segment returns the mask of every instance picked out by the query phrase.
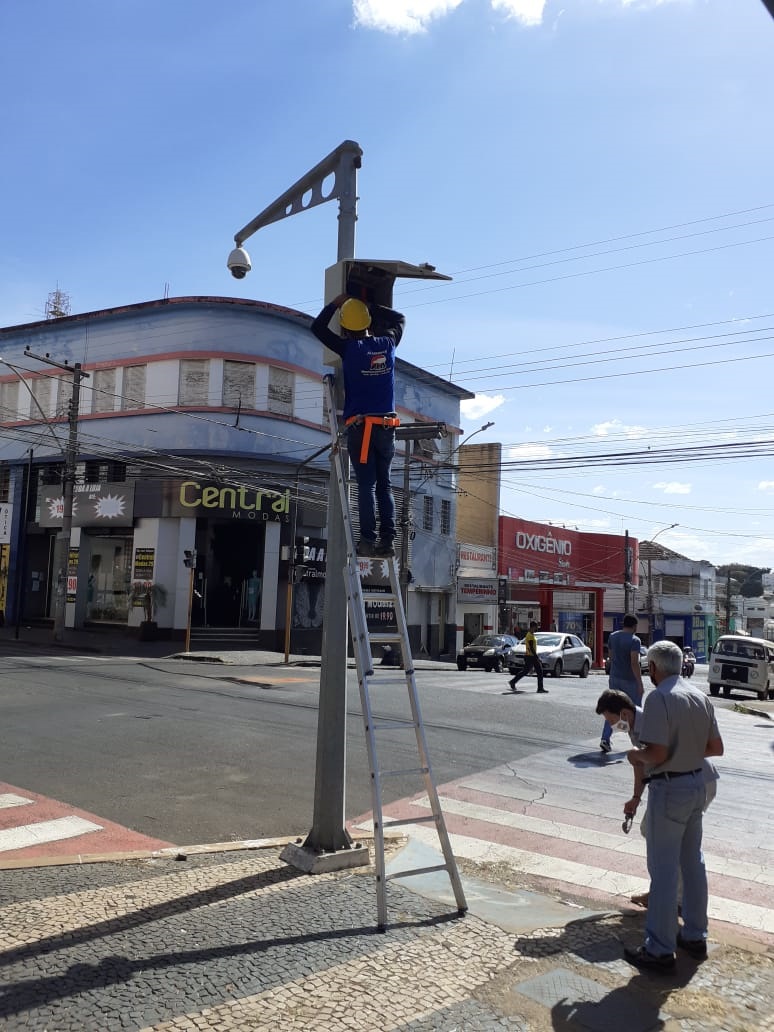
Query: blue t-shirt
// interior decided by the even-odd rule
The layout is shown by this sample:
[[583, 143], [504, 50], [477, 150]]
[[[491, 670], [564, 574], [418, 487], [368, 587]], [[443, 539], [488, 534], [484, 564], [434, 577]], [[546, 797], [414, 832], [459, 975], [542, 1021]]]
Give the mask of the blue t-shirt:
[[345, 401], [343, 413], [345, 420], [354, 415], [385, 414], [395, 411], [394, 385], [395, 343], [391, 336], [368, 336], [358, 339], [345, 340], [342, 366], [345, 389]]
[[641, 640], [632, 632], [621, 630], [612, 633], [608, 640], [608, 646], [610, 658], [610, 681], [624, 682], [634, 685], [638, 684], [631, 662], [631, 655], [635, 654], [639, 658], [641, 647]]

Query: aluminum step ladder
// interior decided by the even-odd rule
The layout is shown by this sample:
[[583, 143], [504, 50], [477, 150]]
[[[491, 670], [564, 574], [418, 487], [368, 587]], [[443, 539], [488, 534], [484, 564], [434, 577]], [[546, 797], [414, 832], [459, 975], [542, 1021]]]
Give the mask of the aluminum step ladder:
[[[459, 914], [467, 912], [465, 895], [451, 846], [432, 771], [419, 702], [407, 625], [400, 587], [398, 565], [395, 557], [358, 560], [351, 521], [347, 473], [348, 459], [344, 450], [343, 431], [339, 430], [336, 415], [334, 378], [328, 374], [325, 378], [335, 471], [343, 515], [346, 549], [344, 576], [351, 636], [356, 664], [362, 711], [365, 728], [371, 786], [377, 895], [378, 929], [384, 932], [387, 921], [386, 882], [392, 879], [444, 871], [448, 873]], [[390, 829], [414, 824], [431, 823], [435, 825], [444, 862], [433, 866], [397, 871], [387, 876], [385, 869], [382, 785], [387, 778], [414, 775], [423, 780], [431, 811], [429, 815], [390, 821]], [[418, 766], [396, 769], [382, 765], [382, 754], [386, 751], [377, 744], [378, 733], [398, 731], [414, 732], [418, 755]], [[404, 678], [408, 696], [408, 708], [405, 719], [379, 718], [373, 712], [371, 694], [372, 687], [400, 687]], [[383, 632], [369, 631], [366, 610], [366, 603], [387, 604], [393, 608], [395, 629]], [[375, 675], [372, 649], [374, 645], [400, 649], [401, 667], [379, 666], [379, 674]], [[382, 575], [379, 584], [362, 584], [360, 565], [368, 562], [370, 571], [377, 565]]]

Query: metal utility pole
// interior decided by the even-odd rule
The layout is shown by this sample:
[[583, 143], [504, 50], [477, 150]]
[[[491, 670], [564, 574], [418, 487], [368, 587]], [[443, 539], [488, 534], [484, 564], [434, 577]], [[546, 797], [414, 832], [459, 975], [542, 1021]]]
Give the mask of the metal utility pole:
[[729, 569], [727, 574], [726, 589], [726, 634], [731, 633], [731, 574]]
[[631, 561], [631, 549], [629, 543], [629, 531], [625, 529], [624, 548], [624, 614], [630, 613], [631, 581], [632, 572]]
[[[313, 825], [303, 847], [312, 853], [333, 852], [351, 847], [352, 841], [345, 827], [346, 721], [346, 689], [348, 618], [346, 606], [334, 604], [335, 593], [330, 589], [327, 593], [322, 646]], [[236, 247], [229, 257], [228, 266], [236, 278], [242, 278], [250, 268], [250, 260], [242, 246], [253, 233], [265, 226], [332, 199], [339, 199], [337, 261], [354, 259], [357, 194], [357, 171], [361, 165], [362, 149], [353, 141], [345, 141], [237, 233], [234, 238]], [[339, 492], [332, 487], [336, 482], [334, 462], [331, 456], [327, 520], [328, 533], [326, 566], [335, 578], [346, 564], [345, 532]], [[332, 190], [323, 195], [323, 183], [332, 173], [335, 177]]]
[[[324, 863], [339, 867], [367, 863], [367, 850], [354, 846], [345, 826], [346, 727], [346, 694], [348, 623], [347, 607], [337, 604], [335, 583], [344, 572], [347, 560], [344, 518], [339, 491], [334, 488], [338, 478], [335, 456], [331, 453], [327, 518], [328, 532], [326, 566], [331, 578], [326, 596], [322, 644], [313, 823], [310, 833], [291, 861], [303, 869], [319, 871]], [[361, 165], [362, 149], [353, 141], [345, 141], [233, 236], [235, 246], [226, 263], [235, 278], [242, 279], [251, 269], [250, 258], [242, 245], [254, 232], [267, 225], [334, 199], [339, 200], [337, 263], [326, 271], [325, 302], [329, 302], [346, 288], [346, 267], [355, 262], [355, 227], [357, 219], [357, 172]], [[411, 266], [406, 263], [370, 261], [362, 264], [383, 285], [388, 283], [390, 296], [395, 276], [447, 280], [431, 266]], [[340, 370], [336, 382], [337, 391], [344, 395]], [[333, 187], [324, 193], [324, 186], [333, 174]], [[331, 357], [324, 355], [324, 363], [333, 364]], [[339, 854], [332, 858], [321, 854]]]
[[68, 411], [69, 434], [64, 456], [62, 527], [56, 538], [54, 557], [54, 613], [53, 636], [56, 641], [64, 641], [69, 552], [72, 527], [74, 487], [78, 448], [78, 426], [81, 380], [89, 377], [89, 373], [84, 372], [80, 363], [59, 362], [46, 355], [42, 357], [25, 348], [24, 355], [63, 370], [72, 375], [72, 391]]
[[[652, 583], [652, 548], [649, 548], [648, 561], [648, 603], [649, 635], [649, 645], [654, 644], [655, 626], [655, 613]], [[650, 540], [649, 545], [652, 545], [660, 534], [679, 526], [678, 522], [660, 529]]]

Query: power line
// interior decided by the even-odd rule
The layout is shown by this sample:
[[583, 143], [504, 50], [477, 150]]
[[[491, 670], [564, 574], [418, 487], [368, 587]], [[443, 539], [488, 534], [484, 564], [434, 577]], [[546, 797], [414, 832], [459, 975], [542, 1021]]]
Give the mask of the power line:
[[774, 236], [770, 235], [750, 240], [734, 242], [691, 251], [679, 252], [675, 254], [637, 260], [637, 261], [577, 272], [495, 288], [433, 300], [426, 301], [402, 307], [415, 308], [461, 300], [538, 285], [595, 275], [605, 272], [614, 271], [652, 264], [684, 257], [689, 257], [726, 250], [731, 248], [770, 241]]

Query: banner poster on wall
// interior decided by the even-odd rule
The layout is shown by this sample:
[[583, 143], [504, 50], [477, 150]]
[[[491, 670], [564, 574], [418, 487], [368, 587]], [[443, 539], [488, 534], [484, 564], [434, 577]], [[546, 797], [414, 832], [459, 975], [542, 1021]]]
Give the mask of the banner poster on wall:
[[67, 578], [66, 603], [74, 603], [76, 600], [79, 552], [79, 547], [70, 547], [68, 555], [68, 567]]

